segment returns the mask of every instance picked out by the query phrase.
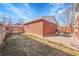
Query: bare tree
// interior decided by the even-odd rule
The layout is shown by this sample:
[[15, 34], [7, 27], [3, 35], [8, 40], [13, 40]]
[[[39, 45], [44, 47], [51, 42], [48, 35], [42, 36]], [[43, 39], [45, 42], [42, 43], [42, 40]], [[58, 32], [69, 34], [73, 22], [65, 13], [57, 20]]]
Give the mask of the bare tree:
[[24, 19], [19, 19], [19, 24], [23, 25], [24, 23]]
[[10, 17], [3, 14], [0, 15], [0, 21], [1, 19], [0, 23], [5, 24], [3, 25], [12, 24], [11, 18]]
[[63, 16], [64, 20], [63, 18], [64, 22], [63, 24], [66, 26], [72, 25], [71, 24], [71, 8], [69, 9], [70, 8], [64, 10], [66, 11], [63, 12], [64, 18]]

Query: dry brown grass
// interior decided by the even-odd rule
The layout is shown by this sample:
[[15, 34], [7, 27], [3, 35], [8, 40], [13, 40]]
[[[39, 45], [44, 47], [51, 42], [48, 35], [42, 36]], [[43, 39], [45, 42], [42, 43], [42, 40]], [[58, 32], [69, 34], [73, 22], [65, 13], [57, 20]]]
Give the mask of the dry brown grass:
[[11, 35], [10, 35], [6, 37], [6, 42], [5, 40], [6, 45], [1, 49], [0, 50], [1, 55], [5, 56], [3, 55], [8, 56], [64, 56], [62, 55], [66, 56], [69, 56], [70, 54], [63, 52], [54, 48], [50, 47], [49, 46], [38, 42], [31, 39], [31, 38], [23, 36], [19, 34], [13, 34]]

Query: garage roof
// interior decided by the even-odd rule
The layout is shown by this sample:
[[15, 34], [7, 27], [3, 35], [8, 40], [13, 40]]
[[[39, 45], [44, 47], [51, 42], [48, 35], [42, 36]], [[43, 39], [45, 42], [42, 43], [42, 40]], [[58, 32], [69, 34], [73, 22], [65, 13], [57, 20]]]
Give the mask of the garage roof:
[[52, 23], [57, 24], [58, 24], [58, 23], [55, 18], [54, 16], [43, 16], [41, 17], [40, 17], [36, 19], [26, 23], [24, 24], [29, 24], [35, 22], [43, 20], [45, 20]]

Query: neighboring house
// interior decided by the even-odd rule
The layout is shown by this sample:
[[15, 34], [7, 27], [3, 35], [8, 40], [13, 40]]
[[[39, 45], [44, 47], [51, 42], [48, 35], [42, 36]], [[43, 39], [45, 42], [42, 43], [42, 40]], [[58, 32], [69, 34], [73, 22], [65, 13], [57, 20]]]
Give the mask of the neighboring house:
[[55, 34], [56, 32], [57, 27], [57, 23], [54, 17], [52, 16], [45, 16], [41, 17], [32, 21], [25, 24], [24, 23], [24, 28], [25, 32], [26, 32], [38, 35], [43, 36], [48, 36], [52, 34]]
[[78, 14], [76, 21], [76, 27], [75, 31], [77, 39], [79, 39], [79, 16]]
[[3, 41], [5, 37], [6, 33], [6, 27], [4, 25], [0, 24], [0, 47], [2, 43], [3, 45]]
[[62, 26], [61, 26], [59, 30], [61, 32], [59, 33], [64, 33], [64, 34], [68, 33], [69, 34], [73, 33], [73, 29], [69, 26], [66, 27]]
[[74, 27], [75, 33], [76, 40], [77, 39], [79, 39], [79, 4], [76, 3], [72, 6], [74, 6], [73, 10], [74, 8], [73, 13], [73, 14], [75, 18], [75, 22], [74, 20], [75, 24], [74, 22], [75, 27], [74, 25], [75, 29]]

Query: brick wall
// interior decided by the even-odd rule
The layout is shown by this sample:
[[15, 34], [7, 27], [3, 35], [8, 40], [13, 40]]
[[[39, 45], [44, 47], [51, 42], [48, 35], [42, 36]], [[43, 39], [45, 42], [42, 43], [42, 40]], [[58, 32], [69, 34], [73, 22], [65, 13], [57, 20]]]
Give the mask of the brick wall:
[[49, 34], [54, 34], [56, 31], [57, 25], [47, 21], [44, 20], [41, 20], [37, 21], [35, 23], [35, 21], [31, 23], [24, 25], [24, 28], [25, 32], [29, 32], [30, 33], [42, 36], [51, 35]]
[[28, 32], [34, 34], [41, 35], [42, 37], [43, 33], [43, 22], [41, 21], [37, 21], [39, 22], [35, 22], [25, 25], [24, 24], [24, 28], [25, 32]]
[[44, 21], [43, 24], [43, 36], [49, 35], [49, 37], [52, 33], [52, 35], [56, 33], [57, 25], [53, 23], [47, 22], [49, 21]]

